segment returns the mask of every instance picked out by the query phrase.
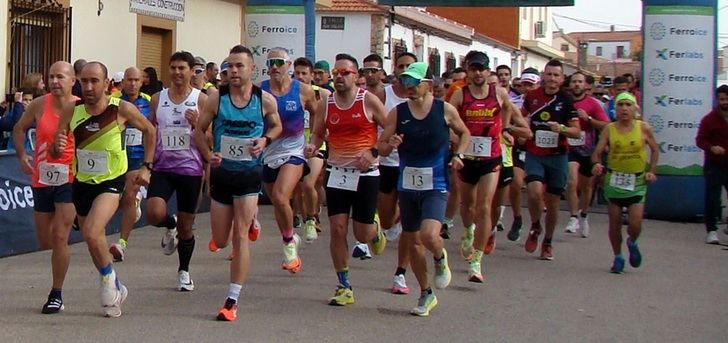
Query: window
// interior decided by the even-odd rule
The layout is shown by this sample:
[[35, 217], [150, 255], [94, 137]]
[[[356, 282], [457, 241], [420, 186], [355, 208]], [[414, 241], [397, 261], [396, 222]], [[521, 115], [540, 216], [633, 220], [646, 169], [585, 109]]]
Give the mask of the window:
[[400, 53], [409, 51], [408, 50], [405, 41], [402, 39], [393, 39], [393, 55], [395, 56]]
[[534, 25], [534, 33], [536, 38], [544, 38], [545, 36], [545, 26], [543, 21], [537, 21]]
[[428, 62], [431, 73], [435, 76], [440, 76], [441, 74], [441, 57], [438, 50], [435, 48], [429, 48], [429, 55]]
[[454, 54], [452, 52], [448, 52], [447, 54], [446, 52], [446, 63], [447, 71], [450, 71], [454, 70], [457, 66], [457, 61]]
[[603, 54], [602, 48], [601, 46], [597, 46], [596, 49], [596, 56], [602, 56]]
[[617, 46], [617, 58], [625, 58], [625, 47], [621, 45], [619, 46]]
[[569, 45], [567, 44], [561, 44], [561, 48], [560, 50], [564, 52], [568, 52], [569, 50]]

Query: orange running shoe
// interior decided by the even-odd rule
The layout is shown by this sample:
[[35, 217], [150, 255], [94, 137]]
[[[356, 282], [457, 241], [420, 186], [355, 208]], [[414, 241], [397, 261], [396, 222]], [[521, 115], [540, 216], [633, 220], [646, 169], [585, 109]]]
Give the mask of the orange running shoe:
[[284, 255], [284, 259], [282, 265], [282, 269], [289, 271], [292, 275], [300, 271], [302, 262], [298, 254], [298, 248], [300, 244], [300, 237], [295, 233], [292, 241], [287, 244], [285, 244], [283, 249]]
[[249, 229], [248, 236], [249, 240], [253, 242], [258, 240], [260, 234], [261, 228], [259, 221], [255, 217], [252, 224], [251, 222], [251, 225]]
[[212, 238], [211, 238], [208, 244], [208, 249], [212, 252], [217, 252], [220, 250], [221, 250], [216, 244]]
[[495, 231], [493, 231], [490, 236], [487, 242], [483, 252], [486, 255], [488, 255], [494, 250], [496, 246], [496, 242]]
[[237, 317], [237, 310], [238, 308], [237, 303], [235, 300], [228, 298], [225, 303], [223, 307], [219, 311], [217, 317], [217, 321], [235, 321]]

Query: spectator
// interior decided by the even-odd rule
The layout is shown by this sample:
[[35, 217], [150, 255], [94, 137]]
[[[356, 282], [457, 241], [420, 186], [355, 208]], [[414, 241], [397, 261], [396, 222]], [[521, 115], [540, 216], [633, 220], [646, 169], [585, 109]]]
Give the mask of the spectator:
[[157, 71], [152, 67], [148, 67], [143, 70], [143, 84], [140, 91], [150, 96], [162, 90], [163, 88], [162, 82], [158, 80]]
[[[75, 74], [76, 75], [80, 75], [81, 71], [83, 68], [88, 62], [84, 59], [79, 59], [74, 62], [73, 66]], [[72, 94], [77, 97], [80, 98], [82, 97], [82, 88], [80, 82], [80, 81], [77, 77], [74, 85], [72, 89]]]
[[43, 79], [43, 75], [40, 73], [32, 73], [25, 76], [21, 85], [21, 89], [25, 89], [26, 91], [22, 93], [31, 94], [38, 94], [42, 95], [45, 94], [45, 85]]
[[[27, 105], [36, 97], [43, 95], [38, 88], [21, 88], [21, 91], [15, 93], [14, 102], [8, 113], [1, 118], [0, 119], [0, 133], [8, 132], [12, 132], [14, 126], [20, 119]], [[12, 140], [3, 139], [2, 146], [6, 147], [6, 149], [13, 149]], [[32, 150], [29, 144], [29, 141], [26, 136], [26, 150]]]

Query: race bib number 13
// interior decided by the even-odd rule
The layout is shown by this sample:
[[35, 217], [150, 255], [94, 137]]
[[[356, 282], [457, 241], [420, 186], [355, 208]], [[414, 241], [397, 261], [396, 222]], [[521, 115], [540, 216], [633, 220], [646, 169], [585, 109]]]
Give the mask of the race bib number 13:
[[433, 172], [432, 168], [423, 168], [405, 167], [403, 172], [402, 179], [402, 186], [404, 189], [417, 191], [432, 190], [433, 188]]

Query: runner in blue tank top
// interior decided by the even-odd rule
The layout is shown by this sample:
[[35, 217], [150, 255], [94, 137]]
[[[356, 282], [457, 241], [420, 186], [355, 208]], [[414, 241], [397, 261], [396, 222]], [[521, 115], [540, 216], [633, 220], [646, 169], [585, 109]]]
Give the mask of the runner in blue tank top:
[[449, 161], [453, 168], [460, 169], [464, 166], [459, 156], [464, 152], [470, 141], [470, 134], [453, 106], [439, 100], [435, 100], [431, 92], [432, 79], [426, 75], [428, 68], [426, 63], [418, 62], [410, 65], [404, 73], [399, 76], [400, 82], [407, 90], [409, 100], [399, 105], [388, 114], [384, 132], [381, 136], [378, 145], [380, 155], [385, 156], [390, 154], [394, 148], [398, 148], [400, 160], [400, 176], [398, 182], [400, 213], [403, 233], [400, 239], [405, 241], [399, 246], [410, 250], [412, 268], [420, 284], [421, 294], [416, 307], [412, 309], [411, 314], [425, 317], [437, 304], [437, 300], [429, 284], [424, 250], [415, 243], [419, 241], [432, 253], [435, 260], [435, 288], [445, 288], [450, 284], [451, 276], [443, 241], [439, 234], [444, 217], [447, 200], [448, 177], [447, 173], [450, 129], [459, 136], [458, 145], [454, 150], [457, 154]]

